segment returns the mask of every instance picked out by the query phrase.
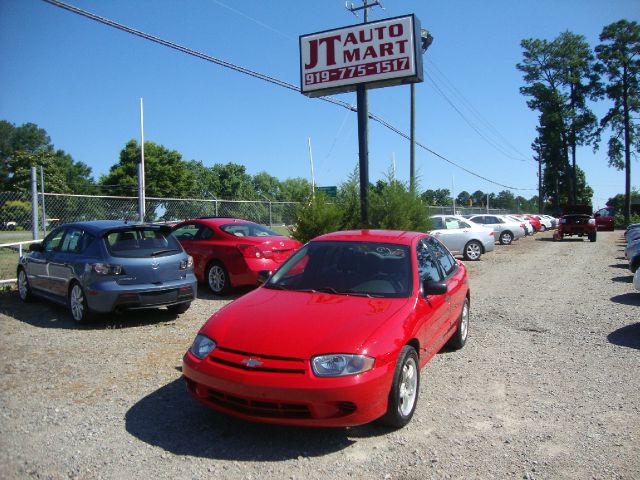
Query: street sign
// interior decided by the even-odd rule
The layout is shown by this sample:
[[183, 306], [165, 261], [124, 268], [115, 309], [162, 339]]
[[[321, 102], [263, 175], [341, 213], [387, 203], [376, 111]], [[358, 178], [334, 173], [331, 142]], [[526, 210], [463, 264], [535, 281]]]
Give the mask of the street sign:
[[332, 198], [336, 198], [337, 196], [337, 187], [335, 186], [328, 186], [324, 187], [316, 187], [316, 191], [320, 193], [320, 192], [323, 193], [328, 197]]

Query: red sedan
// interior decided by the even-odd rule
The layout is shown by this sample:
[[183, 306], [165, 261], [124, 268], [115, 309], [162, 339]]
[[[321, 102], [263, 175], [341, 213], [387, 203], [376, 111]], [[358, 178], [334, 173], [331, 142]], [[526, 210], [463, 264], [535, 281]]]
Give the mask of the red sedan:
[[409, 422], [416, 408], [421, 368], [446, 344], [453, 349], [461, 348], [466, 343], [469, 320], [470, 293], [466, 266], [454, 258], [438, 240], [424, 233], [375, 230], [330, 233], [316, 238], [298, 250], [259, 288], [236, 300], [217, 312], [204, 324], [183, 359], [183, 372], [188, 390], [195, 399], [215, 410], [252, 421], [307, 426], [353, 426], [379, 419], [387, 425], [400, 428]]
[[256, 285], [258, 272], [264, 270], [273, 271], [297, 249], [301, 243], [275, 232], [260, 224], [240, 219], [214, 217], [216, 218], [202, 218], [180, 222], [173, 227], [173, 232], [185, 250], [194, 260], [194, 271], [198, 281], [206, 283], [213, 294], [223, 294], [228, 292], [230, 288], [246, 285]]

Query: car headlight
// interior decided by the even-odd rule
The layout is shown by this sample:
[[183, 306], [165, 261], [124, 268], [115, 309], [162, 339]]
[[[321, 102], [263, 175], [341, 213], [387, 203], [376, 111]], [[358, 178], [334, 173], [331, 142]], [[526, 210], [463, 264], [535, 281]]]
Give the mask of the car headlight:
[[216, 342], [204, 335], [198, 334], [190, 348], [190, 352], [195, 356], [201, 360], [205, 358], [216, 346]]
[[312, 357], [311, 362], [312, 370], [316, 376], [326, 377], [343, 376], [357, 374], [365, 372], [373, 368], [375, 359], [364, 355], [340, 354], [331, 354]]
[[596, 220], [594, 219], [589, 219], [588, 222], [589, 225], [594, 225], [596, 224]]

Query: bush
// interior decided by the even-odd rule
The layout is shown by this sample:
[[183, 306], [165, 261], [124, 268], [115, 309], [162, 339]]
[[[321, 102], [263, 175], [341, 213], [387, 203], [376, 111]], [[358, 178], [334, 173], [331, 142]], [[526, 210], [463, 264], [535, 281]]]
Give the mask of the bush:
[[290, 228], [291, 236], [302, 243], [305, 243], [316, 236], [333, 231], [341, 230], [342, 220], [342, 214], [336, 204], [329, 202], [325, 195], [316, 195], [309, 203], [299, 208], [296, 214], [296, 219], [292, 227]]
[[[625, 222], [624, 215], [620, 212], [615, 214], [614, 218], [614, 222], [615, 228], [622, 228], [622, 229], [626, 228], [628, 224]], [[629, 224], [640, 223], [640, 214], [631, 213], [630, 220]]]
[[7, 221], [13, 221], [17, 222], [18, 227], [25, 229], [30, 229], [32, 219], [31, 202], [16, 200], [6, 201], [0, 209], [0, 219]]
[[[318, 235], [334, 231], [359, 229], [363, 227], [360, 220], [360, 197], [357, 176], [355, 171], [346, 182], [340, 186], [335, 203], [331, 203], [325, 195], [318, 195], [310, 202], [298, 210], [294, 224], [290, 230], [292, 237], [304, 243]], [[428, 214], [428, 209], [422, 199], [413, 195], [404, 183], [394, 180], [390, 176], [387, 181], [378, 181], [375, 186], [370, 186], [369, 195], [369, 216], [370, 224], [367, 228], [376, 229], [390, 229], [394, 230], [426, 232], [431, 229], [431, 224]]]

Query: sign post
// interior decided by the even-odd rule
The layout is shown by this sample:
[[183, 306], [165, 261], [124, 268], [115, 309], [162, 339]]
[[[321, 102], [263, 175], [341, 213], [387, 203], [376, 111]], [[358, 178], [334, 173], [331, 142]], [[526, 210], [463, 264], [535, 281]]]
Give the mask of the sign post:
[[423, 81], [421, 46], [420, 23], [415, 14], [368, 23], [366, 0], [364, 4], [364, 23], [317, 33], [300, 36], [300, 64], [301, 92], [310, 97], [357, 91], [361, 220], [362, 227], [367, 228], [369, 223], [368, 208], [368, 117], [367, 90], [371, 89]]

